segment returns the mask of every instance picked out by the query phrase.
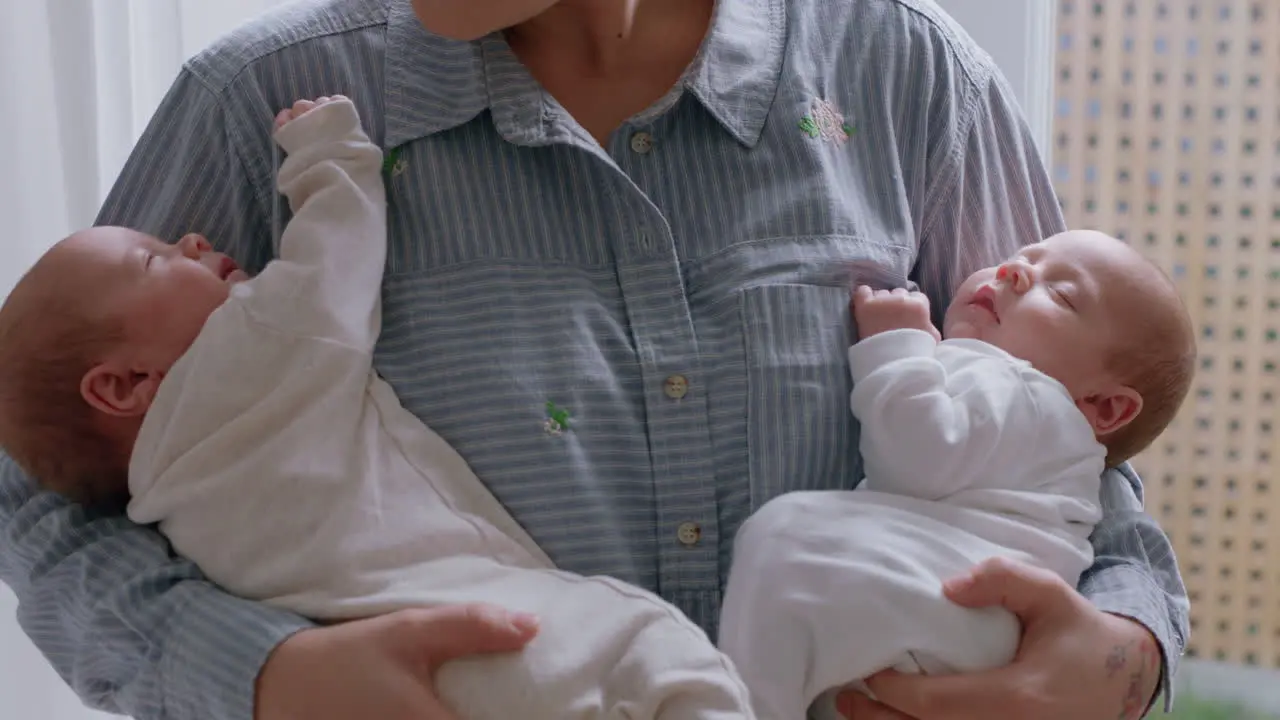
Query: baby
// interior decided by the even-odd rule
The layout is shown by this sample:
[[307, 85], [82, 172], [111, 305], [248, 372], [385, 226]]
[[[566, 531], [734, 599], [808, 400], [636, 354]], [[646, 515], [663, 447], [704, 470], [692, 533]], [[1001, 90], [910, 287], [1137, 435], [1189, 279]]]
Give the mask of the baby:
[[848, 351], [853, 384], [850, 407], [860, 424], [865, 479], [854, 492], [796, 492], [770, 500], [738, 532], [722, 614], [719, 642], [746, 680], [761, 720], [797, 720], [811, 707], [820, 718], [835, 718], [833, 690], [888, 668], [932, 674], [978, 671], [1008, 664], [1017, 650], [1021, 628], [1013, 615], [1001, 609], [964, 609], [943, 597], [942, 583], [1000, 555], [1051, 569], [1073, 586], [1093, 559], [1089, 537], [1099, 518], [1100, 474], [1147, 448], [1171, 421], [1190, 387], [1195, 353], [1192, 325], [1171, 281], [1127, 245], [1099, 233], [1075, 231], [1026, 248], [1008, 262], [975, 273], [963, 283], [946, 312], [943, 341], [931, 324], [928, 301], [921, 293], [857, 288], [852, 302], [860, 341]]
[[339, 97], [300, 102], [277, 117], [277, 140], [288, 154], [278, 180], [295, 213], [282, 235], [278, 258], [252, 280], [199, 236], [189, 235], [174, 245], [122, 228], [94, 228], [62, 240], [29, 271], [0, 310], [0, 446], [44, 486], [87, 504], [125, 504], [133, 521], [158, 524], [175, 548], [227, 590], [323, 621], [344, 621], [407, 607], [481, 601], [537, 616], [542, 629], [522, 653], [449, 662], [436, 678], [442, 699], [467, 719], [480, 720], [646, 719], [703, 720], [753, 718], [747, 691], [731, 664], [678, 610], [648, 592], [609, 578], [586, 578], [557, 570], [454, 450], [401, 406], [391, 388], [372, 371], [372, 352], [380, 330], [380, 289], [386, 254], [385, 191], [380, 174], [382, 154], [366, 137], [351, 101]]

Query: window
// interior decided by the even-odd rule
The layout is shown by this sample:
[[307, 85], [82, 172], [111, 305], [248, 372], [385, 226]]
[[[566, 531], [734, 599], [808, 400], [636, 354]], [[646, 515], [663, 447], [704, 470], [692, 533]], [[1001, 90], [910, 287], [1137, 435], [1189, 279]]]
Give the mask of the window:
[[[1192, 598], [1217, 598], [1217, 603], [1194, 602], [1189, 655], [1280, 669], [1280, 651], [1263, 640], [1280, 636], [1280, 565], [1267, 555], [1265, 529], [1280, 520], [1280, 499], [1269, 489], [1280, 473], [1280, 303], [1280, 131], [1280, 1], [1182, 0], [1175, 2], [1131, 3], [1108, 11], [1068, 13], [1061, 3], [1057, 31], [1087, 41], [1073, 52], [1060, 52], [1055, 64], [1069, 73], [1086, 74], [1106, 57], [1113, 64], [1089, 87], [1059, 85], [1053, 133], [1059, 139], [1053, 155], [1059, 194], [1091, 199], [1065, 208], [1068, 225], [1131, 235], [1137, 248], [1166, 270], [1181, 288], [1196, 326], [1201, 361], [1194, 389], [1180, 417], [1155, 446], [1134, 461], [1146, 481], [1148, 504], [1174, 540]], [[1124, 77], [1149, 78], [1142, 95], [1124, 87]]]

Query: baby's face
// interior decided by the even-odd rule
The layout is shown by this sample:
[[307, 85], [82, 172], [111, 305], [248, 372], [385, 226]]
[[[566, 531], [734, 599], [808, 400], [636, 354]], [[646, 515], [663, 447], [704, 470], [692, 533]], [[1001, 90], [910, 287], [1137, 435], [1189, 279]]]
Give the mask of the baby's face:
[[1064, 384], [1073, 397], [1080, 398], [1097, 391], [1099, 385], [1107, 382], [1107, 363], [1111, 350], [1119, 345], [1127, 319], [1125, 299], [1140, 291], [1153, 270], [1138, 253], [1119, 241], [1099, 233], [1072, 230], [1026, 248], [1001, 265], [976, 272], [961, 285], [945, 316], [944, 335], [948, 338], [972, 338], [983, 340], [1031, 363], [1034, 367]]
[[203, 236], [189, 235], [172, 245], [147, 235], [115, 226], [88, 229], [65, 240], [53, 251], [63, 255], [58, 265], [65, 280], [93, 296], [92, 301], [108, 316], [119, 319], [129, 340], [129, 353], [138, 355], [137, 361], [164, 371], [189, 348], [211, 313], [227, 300], [232, 285], [248, 278], [228, 256], [213, 251]]

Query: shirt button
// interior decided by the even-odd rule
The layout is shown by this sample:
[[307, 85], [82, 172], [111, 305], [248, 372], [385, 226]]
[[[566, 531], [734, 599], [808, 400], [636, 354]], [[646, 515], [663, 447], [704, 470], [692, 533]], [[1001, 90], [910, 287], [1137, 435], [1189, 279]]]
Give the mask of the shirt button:
[[693, 546], [699, 542], [701, 534], [701, 528], [696, 522], [684, 522], [677, 528], [677, 538], [680, 543], [686, 546]]
[[688, 388], [688, 382], [686, 377], [682, 375], [676, 374], [667, 377], [664, 383], [664, 392], [666, 396], [672, 399], [681, 399], [687, 394]]
[[630, 146], [633, 151], [639, 154], [647, 154], [652, 150], [653, 144], [653, 137], [647, 132], [640, 131], [633, 134], [630, 139]]

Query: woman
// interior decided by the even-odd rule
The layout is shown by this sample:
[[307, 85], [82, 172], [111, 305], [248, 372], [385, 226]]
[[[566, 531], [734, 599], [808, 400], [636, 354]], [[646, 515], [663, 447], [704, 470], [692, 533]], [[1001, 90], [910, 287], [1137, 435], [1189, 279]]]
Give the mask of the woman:
[[[557, 564], [575, 572], [609, 574], [657, 591], [713, 634], [734, 531], [755, 506], [789, 489], [851, 487], [861, 475], [847, 399], [848, 289], [852, 283], [919, 284], [939, 308], [966, 273], [1063, 228], [1055, 197], [1008, 90], [989, 59], [926, 0], [320, 0], [258, 20], [191, 60], [143, 136], [98, 219], [168, 237], [199, 230], [251, 269], [269, 258], [274, 197], [271, 117], [296, 99], [338, 93], [351, 96], [388, 156], [390, 246], [378, 367], [410, 409], [454, 445]], [[141, 719], [448, 718], [431, 692], [431, 672], [451, 658], [521, 647], [532, 632], [495, 608], [435, 608], [326, 628], [223, 594], [168, 552], [157, 534], [118, 518], [94, 518], [39, 495], [7, 464], [0, 490], [0, 577], [19, 594], [24, 627], [82, 698]], [[1098, 560], [1078, 592], [1030, 568], [1000, 564], [982, 567], [949, 590], [962, 605], [1004, 604], [1025, 622], [1024, 644], [1014, 665], [979, 677], [916, 678], [886, 675], [869, 683], [882, 704], [850, 695], [843, 710], [853, 720], [1141, 717], [1161, 682], [1161, 658], [1178, 658], [1186, 624], [1186, 599], [1165, 539], [1135, 501], [1136, 478], [1113, 472], [1104, 478], [1106, 518], [1095, 537]]]

